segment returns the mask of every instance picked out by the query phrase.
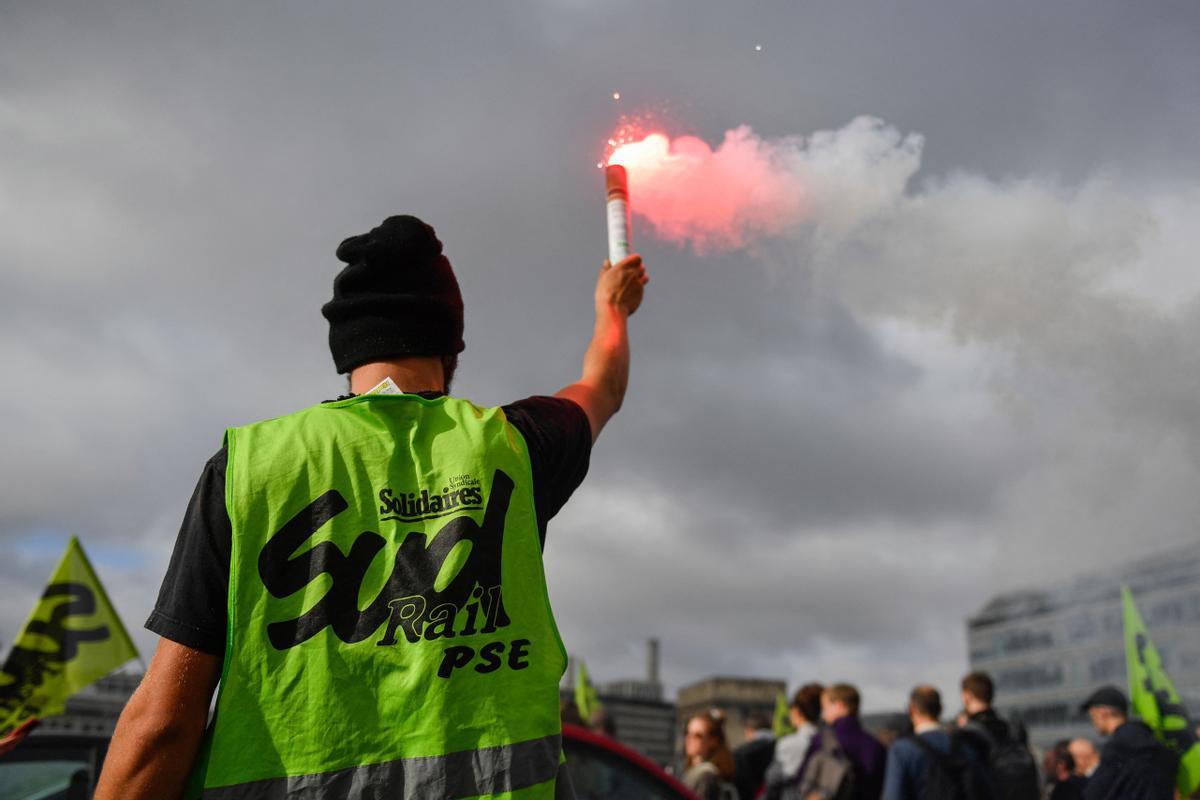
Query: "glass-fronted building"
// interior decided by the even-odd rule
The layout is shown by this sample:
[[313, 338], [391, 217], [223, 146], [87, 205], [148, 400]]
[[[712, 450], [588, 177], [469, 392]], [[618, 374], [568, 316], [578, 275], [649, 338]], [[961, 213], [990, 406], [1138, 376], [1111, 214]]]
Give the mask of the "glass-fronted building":
[[1042, 748], [1061, 738], [1095, 735], [1078, 705], [1100, 685], [1114, 684], [1127, 691], [1120, 586], [1129, 586], [1166, 667], [1194, 720], [1200, 710], [1200, 544], [1128, 563], [1111, 571], [1067, 580], [1061, 589], [1020, 591], [997, 596], [967, 622], [970, 668], [990, 672], [996, 684], [996, 705], [1002, 714], [1017, 716], [1026, 725], [1033, 743]]

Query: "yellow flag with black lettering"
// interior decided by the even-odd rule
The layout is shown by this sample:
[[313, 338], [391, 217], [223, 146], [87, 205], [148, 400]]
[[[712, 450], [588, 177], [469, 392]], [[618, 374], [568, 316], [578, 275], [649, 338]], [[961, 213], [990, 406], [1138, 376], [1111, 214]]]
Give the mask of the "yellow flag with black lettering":
[[1123, 586], [1124, 626], [1130, 695], [1133, 710], [1154, 733], [1157, 738], [1179, 755], [1180, 763], [1176, 785], [1182, 797], [1188, 797], [1200, 787], [1200, 744], [1179, 694], [1163, 668], [1160, 656], [1150, 637], [1144, 622], [1127, 587]]
[[77, 538], [72, 537], [63, 557], [0, 670], [0, 738], [27, 720], [60, 712], [69, 696], [132, 659], [138, 657], [138, 653], [100, 583]]

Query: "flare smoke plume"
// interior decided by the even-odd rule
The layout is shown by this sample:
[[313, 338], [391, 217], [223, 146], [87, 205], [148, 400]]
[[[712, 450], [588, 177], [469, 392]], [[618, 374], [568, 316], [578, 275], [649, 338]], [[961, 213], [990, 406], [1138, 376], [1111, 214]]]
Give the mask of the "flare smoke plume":
[[649, 221], [657, 235], [672, 242], [690, 244], [699, 252], [734, 249], [752, 245], [758, 237], [788, 235], [807, 222], [837, 230], [888, 205], [903, 193], [905, 185], [920, 165], [922, 137], [915, 134], [904, 136], [878, 119], [861, 116], [839, 131], [818, 132], [809, 137], [763, 140], [745, 125], [729, 131], [715, 150], [697, 137], [685, 136], [672, 140], [661, 134], [652, 134], [641, 140], [621, 145], [611, 155], [608, 162], [626, 167], [635, 196], [634, 211]]
[[1123, 419], [1184, 432], [1194, 459], [1200, 463], [1200, 427], [1193, 406], [1200, 389], [1200, 280], [1190, 266], [1200, 241], [1188, 222], [1200, 217], [1200, 190], [1186, 184], [1130, 185], [1102, 175], [1068, 187], [1042, 177], [1000, 181], [969, 174], [953, 174], [908, 186], [921, 165], [923, 137], [898, 131], [875, 118], [859, 117], [841, 129], [775, 140], [761, 139], [745, 126], [729, 131], [715, 150], [694, 136], [670, 140], [660, 133], [616, 148], [609, 160], [628, 169], [632, 208], [659, 237], [704, 252], [754, 247], [768, 236], [796, 239], [800, 261], [824, 288], [864, 315], [950, 329], [958, 339], [999, 348], [1036, 369], [1087, 375], [1095, 395]]

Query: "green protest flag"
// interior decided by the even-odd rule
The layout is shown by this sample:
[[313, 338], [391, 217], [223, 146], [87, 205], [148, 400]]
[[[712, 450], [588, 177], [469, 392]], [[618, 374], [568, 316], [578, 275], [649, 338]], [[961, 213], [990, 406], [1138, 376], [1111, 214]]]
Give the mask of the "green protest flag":
[[597, 691], [590, 681], [584, 660], [579, 659], [576, 672], [575, 695], [575, 703], [581, 717], [585, 724], [590, 724], [594, 714], [603, 708]]
[[1157, 738], [1179, 755], [1180, 765], [1177, 777], [1177, 788], [1183, 797], [1187, 797], [1200, 788], [1200, 745], [1179, 694], [1163, 669], [1160, 656], [1152, 641], [1128, 587], [1122, 586], [1124, 613], [1124, 628], [1130, 695], [1133, 710], [1155, 734]]
[[40, 600], [22, 629], [0, 671], [0, 738], [28, 720], [61, 712], [69, 696], [139, 655], [77, 539], [72, 537]]
[[781, 737], [792, 733], [796, 730], [791, 721], [789, 704], [784, 692], [777, 693], [773, 717], [773, 731], [776, 737]]

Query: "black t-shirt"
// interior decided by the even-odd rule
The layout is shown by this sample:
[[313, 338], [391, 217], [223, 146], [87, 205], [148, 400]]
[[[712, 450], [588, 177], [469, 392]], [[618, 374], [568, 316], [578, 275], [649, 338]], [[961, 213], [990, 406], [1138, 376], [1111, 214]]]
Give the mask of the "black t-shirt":
[[[227, 624], [227, 604], [232, 538], [232, 528], [225, 501], [226, 451], [224, 446], [205, 465], [186, 512], [156, 605], [145, 625], [149, 630], [177, 643], [218, 656], [224, 655]], [[583, 409], [573, 401], [554, 397], [536, 396], [502, 407], [507, 418], [524, 437], [529, 451], [539, 536], [544, 547], [547, 522], [560, 510], [588, 472], [592, 440], [590, 426]]]

